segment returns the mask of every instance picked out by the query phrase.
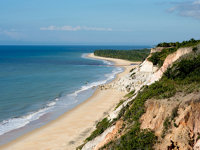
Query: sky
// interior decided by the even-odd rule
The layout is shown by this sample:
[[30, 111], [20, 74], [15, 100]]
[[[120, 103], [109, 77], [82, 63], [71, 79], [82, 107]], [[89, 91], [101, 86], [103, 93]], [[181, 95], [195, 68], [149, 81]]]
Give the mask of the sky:
[[200, 39], [200, 0], [0, 0], [0, 45], [64, 45], [153, 45], [163, 41], [170, 42], [188, 40], [192, 38]]

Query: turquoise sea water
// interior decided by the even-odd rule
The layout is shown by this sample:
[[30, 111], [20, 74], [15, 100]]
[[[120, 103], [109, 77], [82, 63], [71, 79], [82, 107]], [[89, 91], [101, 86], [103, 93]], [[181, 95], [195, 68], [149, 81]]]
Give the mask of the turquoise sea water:
[[122, 71], [122, 69], [108, 66], [110, 62], [91, 59], [85, 57], [87, 53], [90, 53], [97, 49], [111, 48], [116, 49], [127, 49], [142, 48], [146, 46], [139, 47], [131, 46], [0, 46], [0, 135], [3, 135], [9, 132], [23, 127], [38, 119], [48, 113], [51, 114], [49, 118], [55, 118], [84, 101], [94, 92], [96, 86], [100, 84], [105, 83], [113, 79], [116, 73]]

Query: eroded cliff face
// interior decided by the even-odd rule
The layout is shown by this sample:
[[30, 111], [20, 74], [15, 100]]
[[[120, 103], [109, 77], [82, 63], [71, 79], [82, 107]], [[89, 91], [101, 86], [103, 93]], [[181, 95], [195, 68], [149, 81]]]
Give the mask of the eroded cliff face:
[[[113, 88], [117, 89], [121, 91], [129, 92], [131, 91], [135, 91], [135, 96], [132, 97], [126, 101], [119, 107], [115, 110], [109, 114], [109, 119], [114, 120], [112, 119], [116, 118], [121, 109], [126, 106], [127, 103], [136, 97], [138, 92], [140, 91], [142, 87], [146, 85], [150, 85], [157, 81], [161, 78], [163, 74], [167, 69], [169, 67], [176, 61], [181, 57], [184, 56], [184, 55], [192, 52], [192, 48], [181, 48], [176, 51], [176, 52], [169, 55], [167, 57], [164, 62], [162, 67], [160, 68], [159, 69], [156, 65], [155, 67], [152, 62], [148, 61], [148, 57], [150, 57], [152, 53], [151, 53], [143, 63], [139, 65], [127, 75], [121, 78], [117, 81], [111, 84], [110, 87]], [[159, 52], [164, 48], [155, 48], [154, 47], [153, 52]]]
[[[198, 135], [200, 135], [200, 110], [200, 104], [196, 103], [199, 99], [200, 102], [200, 95], [195, 97], [195, 93], [187, 96], [177, 95], [169, 99], [163, 100], [148, 100], [145, 105], [146, 107], [146, 113], [140, 118], [141, 124], [141, 128], [144, 129], [148, 128], [152, 129], [159, 138], [159, 143], [155, 145], [155, 149], [160, 149], [160, 150], [173, 148], [182, 149], [192, 149], [193, 147], [197, 150], [199, 146], [200, 150], [200, 140], [198, 140]], [[174, 53], [168, 55], [163, 64], [161, 68], [154, 66], [152, 62], [151, 62], [146, 59], [144, 62], [133, 69], [128, 75], [121, 78], [117, 81], [108, 86], [110, 88], [114, 88], [126, 92], [135, 91], [135, 95], [123, 102], [118, 108], [114, 110], [108, 115], [108, 119], [111, 121], [117, 117], [121, 109], [126, 106], [128, 102], [134, 99], [143, 86], [152, 84], [160, 79], [165, 71], [176, 61], [181, 57], [188, 53], [192, 52], [192, 48], [180, 48]], [[100, 135], [91, 141], [85, 144], [83, 148], [85, 150], [94, 149], [98, 149], [112, 140], [120, 136], [118, 133], [121, 127], [119, 122], [109, 128]], [[168, 130], [165, 136], [166, 137], [162, 137], [163, 131], [163, 124], [167, 117], [171, 116], [172, 112], [177, 107], [179, 116], [175, 118], [175, 122], [171, 123], [172, 124], [169, 131]], [[164, 48], [155, 48], [150, 51], [152, 53], [161, 51]], [[149, 57], [152, 55], [150, 54]]]
[[167, 56], [162, 66], [163, 67], [158, 68], [157, 66], [154, 66], [152, 62], [148, 61], [148, 59], [151, 55], [152, 53], [159, 52], [165, 48], [157, 47], [159, 48], [155, 48], [151, 49], [151, 52], [149, 56], [143, 63], [139, 65], [127, 75], [123, 77], [122, 77], [117, 81], [109, 85], [108, 84], [109, 88], [113, 88], [117, 89], [121, 91], [129, 92], [134, 90], [137, 92], [145, 85], [150, 85], [161, 78], [163, 74], [167, 69], [169, 67], [176, 61], [181, 57], [184, 56], [184, 55], [192, 52], [192, 48], [191, 47], [187, 48], [180, 48], [175, 52]]
[[[153, 147], [158, 150], [171, 149], [178, 149], [182, 150], [195, 149], [199, 149], [200, 122], [200, 94], [198, 93], [191, 93], [191, 94], [184, 96], [183, 94], [177, 95], [173, 97], [168, 99], [154, 100], [148, 100], [145, 105], [146, 107], [146, 112], [140, 119], [141, 124], [141, 128], [144, 129], [148, 128], [153, 130], [158, 138], [158, 143]], [[163, 126], [167, 118], [169, 118], [168, 130], [165, 130], [166, 127]], [[177, 114], [174, 118], [174, 113], [178, 113]], [[177, 111], [178, 112], [174, 112], [173, 110]], [[173, 120], [169, 119], [173, 118]]]

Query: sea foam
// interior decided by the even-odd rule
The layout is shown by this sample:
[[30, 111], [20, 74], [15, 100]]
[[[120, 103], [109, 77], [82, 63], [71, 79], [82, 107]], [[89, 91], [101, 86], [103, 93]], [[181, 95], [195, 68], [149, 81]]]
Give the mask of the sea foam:
[[[47, 104], [46, 105], [44, 108], [37, 110], [39, 111], [32, 112], [28, 114], [21, 117], [12, 118], [10, 119], [4, 120], [1, 122], [0, 123], [0, 135], [2, 135], [13, 130], [18, 129], [25, 126], [31, 122], [36, 120], [40, 118], [42, 116], [51, 111], [60, 99], [64, 99], [69, 96], [71, 96], [76, 97], [79, 93], [90, 89], [98, 86], [99, 85], [104, 84], [113, 79], [114, 79], [115, 75], [123, 71], [123, 69], [118, 67], [117, 68], [113, 68], [115, 69], [110, 73], [108, 74], [104, 74], [106, 79], [90, 83], [89, 83], [86, 85], [84, 85], [79, 89], [73, 93], [63, 96], [59, 97], [61, 98], [56, 98], [52, 101]], [[113, 63], [109, 61], [103, 60], [99, 60], [102, 61], [106, 65], [112, 65]], [[89, 58], [87, 57], [88, 53], [84, 53], [81, 57], [88, 59], [91, 59], [96, 60], [98, 59]], [[65, 105], [65, 106], [68, 105], [73, 104], [78, 102], [75, 99], [73, 102]]]
[[[107, 74], [105, 74], [106, 79], [90, 83], [87, 84], [89, 85], [85, 85], [83, 86], [78, 90], [71, 94], [68, 95], [72, 96], [77, 96], [79, 93], [89, 89], [94, 88], [98, 86], [106, 83], [111, 80], [115, 78], [115, 75], [123, 71], [123, 69], [119, 67], [116, 67], [111, 73]], [[89, 53], [83, 53], [81, 57], [87, 59], [98, 60], [100, 59], [98, 59], [87, 57]], [[99, 60], [102, 61], [104, 64], [109, 65], [113, 65], [113, 63], [109, 61], [105, 60]]]
[[51, 102], [47, 104], [46, 107], [43, 108], [38, 110], [39, 111], [28, 113], [30, 114], [25, 115], [21, 117], [11, 118], [13, 119], [3, 120], [0, 124], [0, 135], [2, 135], [6, 133], [15, 129], [17, 129], [23, 127], [28, 124], [32, 121], [33, 121], [38, 119], [45, 114], [50, 111], [50, 109], [57, 103], [53, 102]]

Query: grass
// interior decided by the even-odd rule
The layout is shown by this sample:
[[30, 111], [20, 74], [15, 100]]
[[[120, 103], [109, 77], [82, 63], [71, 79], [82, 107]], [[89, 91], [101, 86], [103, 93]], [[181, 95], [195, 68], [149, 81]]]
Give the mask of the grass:
[[130, 99], [129, 98], [133, 96], [135, 92], [135, 90], [134, 90], [130, 92], [123, 97]]
[[115, 110], [121, 105], [122, 105], [125, 100], [120, 100], [120, 101], [115, 108]]
[[110, 125], [110, 123], [108, 119], [106, 118], [105, 117], [102, 121], [98, 122], [96, 126], [96, 130], [92, 132], [92, 133], [86, 140], [86, 141], [90, 141], [105, 131]]

